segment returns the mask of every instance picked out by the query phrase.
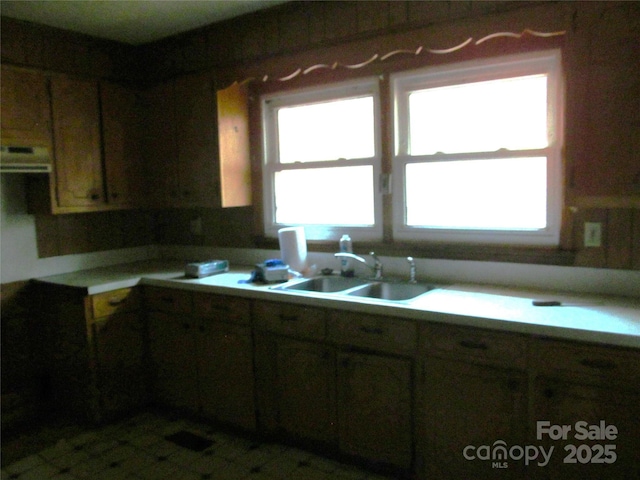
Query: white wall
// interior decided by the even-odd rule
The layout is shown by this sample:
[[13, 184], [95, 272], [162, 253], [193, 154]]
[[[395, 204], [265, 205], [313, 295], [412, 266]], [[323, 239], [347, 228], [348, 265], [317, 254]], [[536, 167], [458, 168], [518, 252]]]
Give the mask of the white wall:
[[26, 203], [25, 174], [0, 174], [0, 283], [6, 283], [108, 265], [152, 258], [155, 254], [155, 248], [150, 246], [100, 252], [44, 258], [38, 258], [34, 216], [27, 213]]

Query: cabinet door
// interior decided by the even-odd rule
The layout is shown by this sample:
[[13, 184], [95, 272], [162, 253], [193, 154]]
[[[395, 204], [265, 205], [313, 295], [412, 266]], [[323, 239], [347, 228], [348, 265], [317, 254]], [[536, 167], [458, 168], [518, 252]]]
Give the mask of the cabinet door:
[[108, 203], [114, 205], [137, 205], [141, 201], [143, 178], [142, 172], [141, 129], [139, 96], [136, 91], [117, 85], [104, 82], [100, 86], [102, 113], [102, 124], [107, 195]]
[[255, 431], [256, 423], [254, 393], [253, 362], [251, 332], [249, 327], [234, 325], [211, 321], [204, 321], [198, 329], [198, 347], [200, 393], [203, 413], [220, 421]]
[[50, 109], [47, 81], [46, 77], [40, 73], [10, 68], [3, 65], [0, 100], [1, 104], [1, 133], [3, 145], [26, 146], [51, 146]]
[[51, 90], [55, 152], [55, 173], [57, 188], [58, 207], [86, 207], [81, 210], [87, 210], [104, 204], [100, 130], [100, 119], [98, 86], [96, 81], [76, 79], [64, 76], [53, 76], [51, 82]]
[[221, 184], [221, 197], [222, 207], [236, 207], [250, 205], [252, 200], [251, 179], [248, 98], [247, 87], [235, 83], [224, 90], [218, 90], [217, 97], [218, 128]]
[[[552, 425], [569, 426], [566, 440], [559, 438], [553, 439], [546, 435], [536, 442], [545, 446], [545, 449], [554, 448], [550, 464], [545, 467], [545, 478], [554, 479], [597, 479], [601, 480], [617, 478], [624, 479], [640, 479], [640, 395], [636, 392], [627, 392], [615, 387], [600, 386], [584, 384], [578, 382], [547, 379], [536, 380], [534, 403], [534, 421], [547, 420]], [[576, 422], [587, 422], [581, 427], [596, 426], [600, 430], [602, 421], [617, 428], [617, 435], [615, 439], [576, 439], [575, 435], [580, 433], [576, 428]]]
[[219, 163], [217, 135], [215, 91], [212, 80], [209, 75], [194, 75], [179, 78], [176, 82], [176, 115], [179, 175], [179, 203], [183, 205], [202, 206], [219, 206], [219, 180], [218, 167]]
[[375, 462], [387, 463], [406, 469], [410, 468], [412, 456], [411, 360], [356, 353], [340, 353], [338, 357], [338, 408], [339, 442], [340, 449], [347, 454], [359, 456]]
[[175, 107], [176, 106], [174, 83], [170, 82], [158, 85], [144, 92], [144, 104], [143, 115], [145, 126], [143, 136], [145, 172], [147, 188], [146, 194], [149, 204], [158, 207], [165, 207], [176, 206], [178, 199], [178, 176]]
[[198, 410], [198, 389], [195, 328], [191, 318], [159, 312], [151, 312], [148, 317], [149, 323], [149, 345], [153, 371], [153, 379], [154, 393], [160, 403], [193, 411]]
[[143, 352], [144, 332], [137, 312], [114, 315], [98, 319], [93, 322], [92, 327], [98, 388], [100, 393], [101, 407], [106, 414], [125, 412], [133, 408], [141, 406], [146, 400], [147, 382], [143, 359]]
[[417, 409], [418, 467], [426, 478], [523, 478], [522, 462], [508, 462], [508, 469], [494, 469], [491, 460], [468, 459], [463, 456], [464, 448], [470, 445], [476, 447], [487, 445], [492, 446], [497, 441], [505, 441], [508, 447], [514, 445], [525, 445], [526, 433], [527, 380], [524, 373], [502, 369], [428, 357], [423, 360], [423, 370], [419, 384]]
[[328, 346], [286, 339], [279, 339], [276, 358], [277, 366], [277, 381], [279, 424], [286, 432], [299, 438], [327, 443], [334, 443], [336, 438], [335, 381], [335, 354]]

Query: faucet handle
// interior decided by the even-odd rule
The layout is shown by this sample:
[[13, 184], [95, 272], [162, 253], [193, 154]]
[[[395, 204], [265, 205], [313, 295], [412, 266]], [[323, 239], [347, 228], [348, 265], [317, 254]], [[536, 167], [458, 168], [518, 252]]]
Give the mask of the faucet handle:
[[413, 284], [417, 283], [416, 278], [416, 265], [415, 261], [413, 257], [410, 256], [406, 258], [410, 265], [410, 274], [409, 283]]
[[372, 251], [368, 253], [373, 259], [375, 263], [374, 269], [375, 271], [375, 278], [379, 280], [383, 278], [383, 267], [382, 263], [378, 257], [375, 253], [375, 252]]

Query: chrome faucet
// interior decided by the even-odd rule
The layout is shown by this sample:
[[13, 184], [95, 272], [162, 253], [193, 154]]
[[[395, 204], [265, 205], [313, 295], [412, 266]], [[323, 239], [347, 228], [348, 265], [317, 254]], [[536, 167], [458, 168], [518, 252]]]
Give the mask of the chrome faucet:
[[417, 283], [416, 278], [416, 265], [415, 261], [413, 257], [410, 256], [406, 258], [409, 263], [410, 267], [410, 277], [408, 283], [413, 284]]
[[383, 267], [382, 263], [373, 251], [368, 254], [373, 258], [374, 262], [373, 266], [368, 264], [364, 258], [359, 256], [352, 253], [343, 252], [339, 252], [334, 254], [335, 257], [339, 257], [350, 258], [358, 261], [362, 263], [366, 266], [370, 268], [374, 273], [374, 278], [377, 280], [381, 280], [383, 277]]

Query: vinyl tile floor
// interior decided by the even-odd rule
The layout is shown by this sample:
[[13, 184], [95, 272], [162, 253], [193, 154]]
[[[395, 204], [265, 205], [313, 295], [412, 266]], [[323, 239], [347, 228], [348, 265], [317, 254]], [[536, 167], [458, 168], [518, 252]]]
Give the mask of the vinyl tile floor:
[[1, 471], [1, 480], [15, 479], [24, 480], [76, 480], [80, 479], [103, 480], [207, 480], [385, 480], [390, 478], [316, 455], [304, 450], [275, 443], [259, 442], [221, 432], [201, 423], [180, 419], [173, 419], [154, 413], [144, 413], [119, 423], [80, 432], [60, 432], [60, 438], [45, 448], [4, 466]]

